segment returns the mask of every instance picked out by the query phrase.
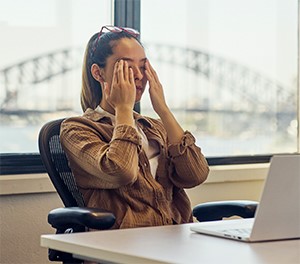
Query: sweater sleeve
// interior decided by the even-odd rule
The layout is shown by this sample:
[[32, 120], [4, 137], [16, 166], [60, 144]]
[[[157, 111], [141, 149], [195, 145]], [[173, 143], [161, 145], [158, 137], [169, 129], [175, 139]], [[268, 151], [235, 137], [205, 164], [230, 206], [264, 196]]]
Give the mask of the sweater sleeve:
[[208, 176], [209, 171], [209, 167], [207, 162], [199, 147], [195, 143], [195, 138], [190, 132], [186, 131], [183, 136], [181, 140], [178, 144], [168, 145], [168, 153], [170, 160], [169, 176], [174, 185], [180, 188], [191, 188], [196, 186], [200, 184], [206, 180]]
[[123, 125], [116, 126], [113, 130], [112, 136], [110, 140], [106, 140], [102, 133], [107, 133], [105, 130], [101, 131], [98, 126], [90, 121], [84, 122], [80, 120], [69, 119], [62, 124], [60, 137], [62, 145], [67, 155], [70, 162], [70, 166], [76, 178], [81, 186], [85, 188], [115, 188], [132, 183], [137, 179], [138, 169], [138, 154], [141, 148], [141, 139], [134, 127]]

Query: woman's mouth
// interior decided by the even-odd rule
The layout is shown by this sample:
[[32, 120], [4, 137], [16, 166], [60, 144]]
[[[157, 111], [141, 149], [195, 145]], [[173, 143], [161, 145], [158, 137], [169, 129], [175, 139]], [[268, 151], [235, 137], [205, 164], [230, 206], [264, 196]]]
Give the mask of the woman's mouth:
[[143, 90], [142, 86], [136, 86], [137, 93], [138, 92], [143, 92]]

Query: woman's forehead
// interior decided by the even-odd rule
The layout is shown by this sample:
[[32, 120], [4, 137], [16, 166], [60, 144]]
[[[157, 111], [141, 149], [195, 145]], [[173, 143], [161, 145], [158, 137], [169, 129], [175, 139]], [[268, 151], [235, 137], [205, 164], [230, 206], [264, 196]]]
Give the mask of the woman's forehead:
[[141, 61], [139, 60], [144, 60], [146, 59], [146, 55], [144, 49], [138, 41], [132, 38], [122, 38], [115, 45], [114, 44], [112, 57], [113, 57], [118, 60], [119, 59], [136, 60]]

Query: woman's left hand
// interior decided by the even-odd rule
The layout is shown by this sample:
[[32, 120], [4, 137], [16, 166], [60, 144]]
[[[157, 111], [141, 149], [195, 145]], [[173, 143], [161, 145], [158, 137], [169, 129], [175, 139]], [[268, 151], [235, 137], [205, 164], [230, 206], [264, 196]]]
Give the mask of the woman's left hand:
[[148, 60], [147, 60], [145, 64], [145, 73], [147, 78], [149, 82], [149, 92], [152, 105], [155, 112], [160, 116], [164, 113], [164, 111], [168, 110], [168, 107], [165, 100], [163, 89], [156, 72], [153, 68]]
[[181, 140], [184, 134], [183, 130], [170, 110], [166, 103], [163, 91], [163, 88], [161, 84], [155, 71], [147, 59], [145, 66], [145, 72], [149, 82], [149, 91], [152, 104], [155, 111], [159, 116], [166, 130], [168, 137], [168, 142], [171, 144], [178, 144]]

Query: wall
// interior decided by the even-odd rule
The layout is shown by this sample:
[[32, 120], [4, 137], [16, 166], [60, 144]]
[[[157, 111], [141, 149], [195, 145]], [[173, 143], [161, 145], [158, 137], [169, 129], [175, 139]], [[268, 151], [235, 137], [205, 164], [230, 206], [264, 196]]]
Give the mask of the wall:
[[38, 264], [48, 263], [47, 250], [48, 249], [40, 247], [40, 234], [51, 234], [55, 232], [47, 222], [47, 216], [49, 211], [54, 208], [62, 206], [62, 204], [57, 194], [53, 192], [53, 193], [21, 194], [7, 195], [1, 196], [0, 201], [1, 224], [0, 237], [0, 264], [17, 264], [21, 263], [28, 264], [40, 263]]
[[232, 182], [214, 183], [210, 183], [204, 184], [192, 189], [186, 191], [190, 198], [193, 207], [198, 204], [203, 202], [212, 201], [235, 200], [248, 200], [259, 201], [261, 192], [263, 185], [264, 181], [260, 180], [251, 180], [253, 181]]
[[[55, 232], [47, 222], [47, 215], [50, 210], [62, 206], [60, 199], [54, 190], [46, 174], [44, 175], [23, 175], [19, 177], [15, 176], [0, 176], [0, 212], [1, 216], [0, 245], [0, 264], [39, 264], [50, 263], [47, 259], [47, 249], [40, 247], [40, 234], [51, 234]], [[255, 200], [259, 200], [260, 195], [266, 174], [268, 165], [258, 165], [251, 168], [243, 166], [212, 168], [209, 178], [206, 183], [187, 191], [193, 206], [199, 203], [208, 201], [240, 199]]]

